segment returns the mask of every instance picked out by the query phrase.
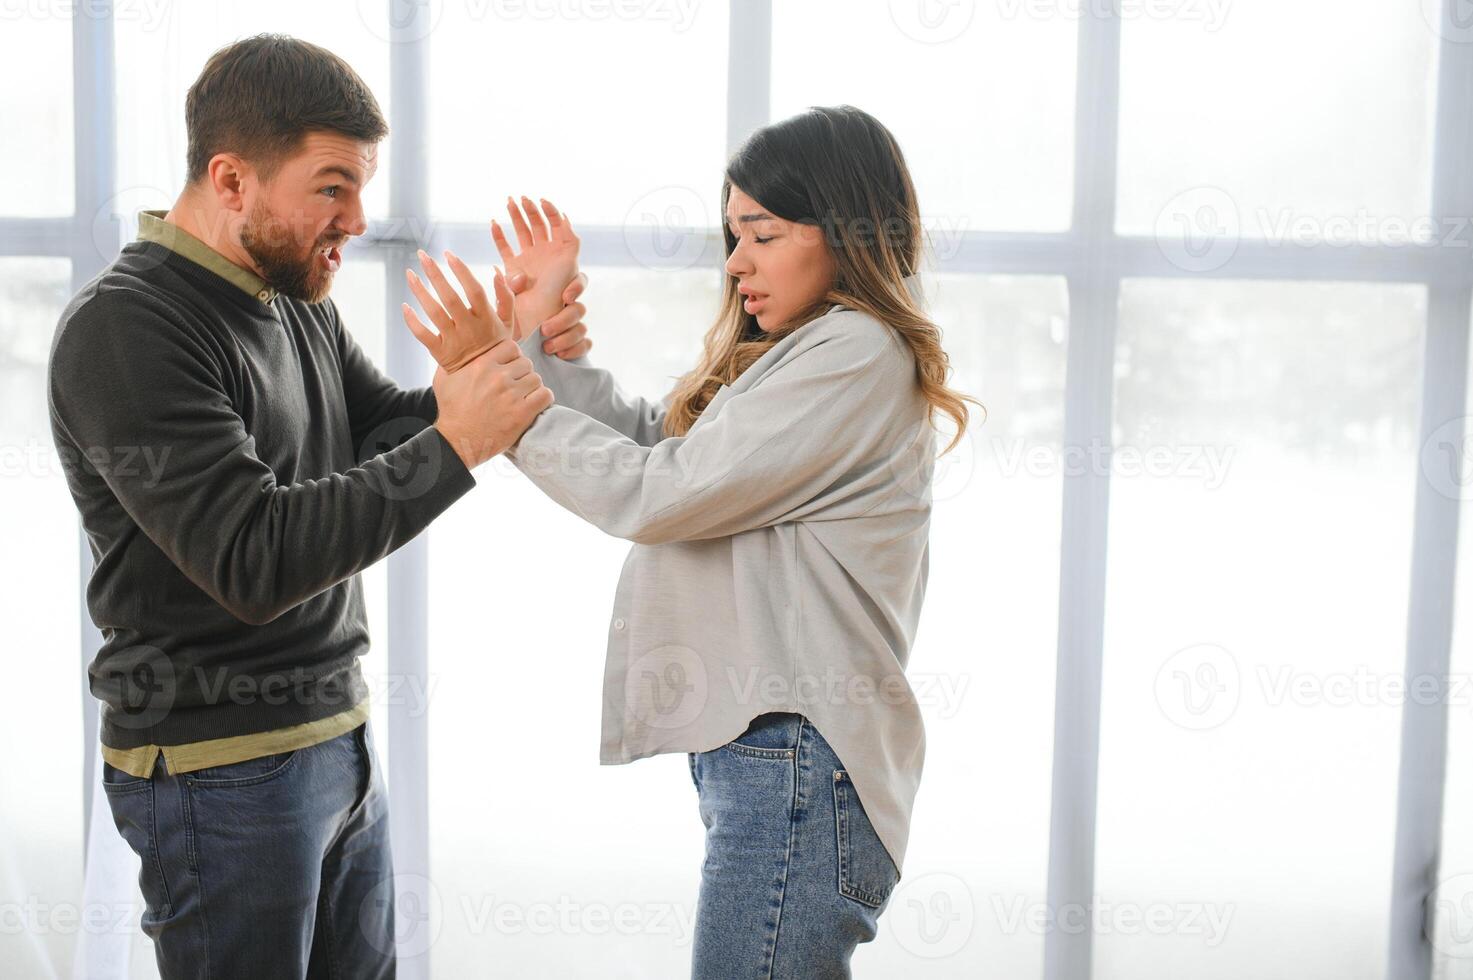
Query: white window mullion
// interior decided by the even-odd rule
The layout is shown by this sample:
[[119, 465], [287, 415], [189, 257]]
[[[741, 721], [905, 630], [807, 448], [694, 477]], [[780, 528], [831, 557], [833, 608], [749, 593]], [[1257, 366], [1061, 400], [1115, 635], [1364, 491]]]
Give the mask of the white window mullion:
[[736, 0], [730, 4], [727, 98], [727, 153], [734, 152], [754, 130], [768, 123], [770, 119], [772, 16], [771, 0]]
[[[428, 92], [430, 68], [430, 4], [397, 4], [390, 0], [390, 81], [391, 147], [390, 227], [403, 229], [386, 247], [386, 369], [403, 386], [422, 386], [428, 379], [427, 355], [402, 323], [399, 306], [405, 296], [403, 282], [394, 272], [414, 264], [415, 248], [433, 249], [429, 237]], [[398, 908], [425, 910], [433, 908], [429, 844], [428, 717], [403, 700], [392, 699], [387, 707], [388, 727], [385, 752], [389, 776], [391, 844], [395, 868], [395, 898]], [[428, 594], [429, 530], [388, 556], [387, 677], [418, 678], [423, 683], [428, 674]], [[405, 980], [428, 980], [430, 973], [429, 949], [419, 934], [429, 923], [410, 935], [398, 937], [398, 975]]]
[[[74, 209], [68, 244], [71, 261], [71, 283], [74, 293], [93, 278], [112, 259], [111, 246], [117, 243], [116, 229], [107, 237], [113, 219], [110, 204], [116, 190], [116, 133], [113, 16], [111, 0], [103, 0], [73, 14]], [[83, 769], [83, 835], [91, 824], [91, 804], [97, 773], [98, 735], [98, 706], [88, 687], [86, 670], [103, 642], [86, 606], [86, 588], [93, 564], [90, 546], [79, 522], [79, 644], [82, 669]]]
[[[114, 27], [112, 0], [99, 0], [73, 12], [72, 41], [74, 161], [74, 208], [63, 250], [71, 256], [71, 289], [78, 291], [113, 259], [119, 236], [117, 216], [112, 213], [116, 189], [116, 139]], [[86, 604], [86, 590], [93, 563], [90, 545], [78, 519], [79, 687], [82, 728], [82, 775], [83, 908], [120, 908], [139, 901], [134, 856], [113, 826], [104, 798], [94, 790], [100, 778], [100, 706], [89, 691], [88, 668], [102, 645], [102, 636], [92, 621]], [[73, 975], [103, 978], [126, 978], [135, 930], [79, 930]], [[49, 239], [61, 223], [37, 223], [31, 228]]]
[[[1408, 685], [1425, 685], [1425, 678], [1446, 678], [1450, 669], [1460, 501], [1428, 481], [1426, 463], [1446, 464], [1436, 457], [1449, 442], [1463, 452], [1472, 289], [1464, 278], [1468, 265], [1465, 245], [1441, 249], [1455, 274], [1430, 285], [1423, 369], [1423, 386], [1404, 675]], [[1434, 971], [1429, 931], [1439, 872], [1447, 762], [1447, 686], [1443, 684], [1438, 698], [1407, 698], [1403, 703], [1397, 807], [1386, 976], [1391, 980], [1428, 980]], [[1468, 94], [1473, 91], [1473, 46], [1457, 41], [1456, 4], [1446, 3], [1441, 13], [1445, 25], [1439, 56], [1432, 211], [1436, 228], [1473, 215], [1473, 176], [1466, 165], [1473, 150], [1473, 123], [1468, 116]]]
[[[1063, 476], [1061, 556], [1047, 906], [1052, 912], [1093, 906], [1109, 481], [1108, 473], [1086, 469]], [[1075, 195], [1072, 232], [1082, 252], [1082, 268], [1071, 275], [1063, 448], [1108, 445], [1110, 437], [1118, 282], [1113, 260], [1119, 89], [1120, 23], [1112, 2], [1108, 9], [1081, 15], [1076, 86]], [[1044, 939], [1044, 980], [1089, 980], [1093, 939], [1089, 929], [1051, 929]]]

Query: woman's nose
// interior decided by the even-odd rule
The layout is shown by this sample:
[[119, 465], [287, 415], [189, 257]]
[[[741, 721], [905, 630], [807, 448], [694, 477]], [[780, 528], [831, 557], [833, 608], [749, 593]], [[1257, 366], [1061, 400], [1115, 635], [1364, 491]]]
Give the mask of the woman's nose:
[[751, 271], [751, 265], [747, 258], [743, 247], [739, 244], [728, 257], [724, 268], [729, 275], [738, 276]]

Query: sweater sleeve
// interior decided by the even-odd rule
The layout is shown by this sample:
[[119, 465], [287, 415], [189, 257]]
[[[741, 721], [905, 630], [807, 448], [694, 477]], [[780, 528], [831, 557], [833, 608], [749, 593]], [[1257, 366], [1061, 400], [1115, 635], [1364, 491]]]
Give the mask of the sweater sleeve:
[[596, 419], [558, 403], [539, 416], [506, 457], [559, 504], [613, 535], [646, 544], [719, 537], [793, 520], [822, 520], [855, 515], [873, 505], [876, 485], [885, 483], [886, 442], [897, 411], [908, 408], [915, 389], [914, 367], [887, 329], [866, 319], [847, 318], [843, 329], [833, 330], [780, 362], [760, 383], [727, 398], [715, 416], [696, 425], [688, 434], [645, 447]]
[[335, 330], [341, 368], [343, 391], [352, 434], [352, 443], [357, 461], [361, 463], [373, 455], [374, 446], [366, 441], [385, 423], [396, 421], [395, 435], [401, 437], [433, 423], [438, 411], [433, 389], [429, 387], [405, 389], [386, 376], [363, 350], [343, 324], [335, 304], [329, 298], [330, 318]]
[[[207, 342], [167, 312], [135, 293], [102, 292], [76, 311], [52, 347], [48, 395], [59, 447], [88, 480], [101, 478], [134, 523], [191, 581], [238, 619], [253, 626], [269, 622], [298, 604], [347, 579], [409, 541], [476, 483], [439, 431], [430, 426], [396, 447], [343, 472], [284, 486], [256, 453], [254, 440], [231, 402], [220, 361]], [[157, 470], [94, 465], [118, 447], [138, 448], [161, 462]]]
[[596, 420], [640, 446], [652, 447], [663, 438], [663, 426], [667, 410], [665, 405], [627, 394], [618, 386], [611, 372], [593, 365], [586, 355], [569, 361], [549, 354], [542, 349], [545, 338], [540, 329], [535, 329], [519, 342], [521, 350], [532, 362], [544, 385], [553, 392], [557, 403]]

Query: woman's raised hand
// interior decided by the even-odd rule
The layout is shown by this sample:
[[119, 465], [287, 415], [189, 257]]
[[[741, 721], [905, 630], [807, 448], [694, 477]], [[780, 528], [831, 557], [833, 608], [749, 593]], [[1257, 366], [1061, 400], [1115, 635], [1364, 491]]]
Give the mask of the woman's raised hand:
[[564, 294], [575, 279], [581, 278], [578, 269], [579, 240], [565, 215], [543, 198], [540, 209], [525, 195], [519, 204], [512, 198], [507, 198], [507, 209], [517, 242], [517, 249], [513, 248], [502, 228], [494, 219], [491, 223], [492, 238], [504, 265], [508, 279], [522, 273], [526, 278], [525, 284], [519, 283], [515, 298], [518, 320], [523, 332], [516, 335], [518, 340], [561, 311], [569, 301]]
[[403, 316], [409, 329], [446, 372], [451, 372], [484, 353], [503, 340], [518, 338], [516, 301], [501, 271], [497, 269], [494, 282], [496, 300], [494, 308], [484, 289], [465, 263], [448, 250], [445, 259], [466, 293], [464, 301], [429, 255], [420, 249], [418, 257], [433, 290], [433, 295], [412, 269], [406, 269], [407, 283], [436, 329], [431, 331], [407, 303], [402, 305]]

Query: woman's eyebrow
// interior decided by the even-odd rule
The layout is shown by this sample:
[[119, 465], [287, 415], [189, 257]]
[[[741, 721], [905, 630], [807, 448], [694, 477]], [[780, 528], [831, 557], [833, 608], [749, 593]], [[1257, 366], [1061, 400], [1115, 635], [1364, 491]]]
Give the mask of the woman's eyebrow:
[[[775, 220], [772, 215], [763, 212], [748, 214], [738, 216], [737, 221], [742, 224], [747, 224], [764, 220]], [[735, 225], [730, 226], [735, 230]]]

